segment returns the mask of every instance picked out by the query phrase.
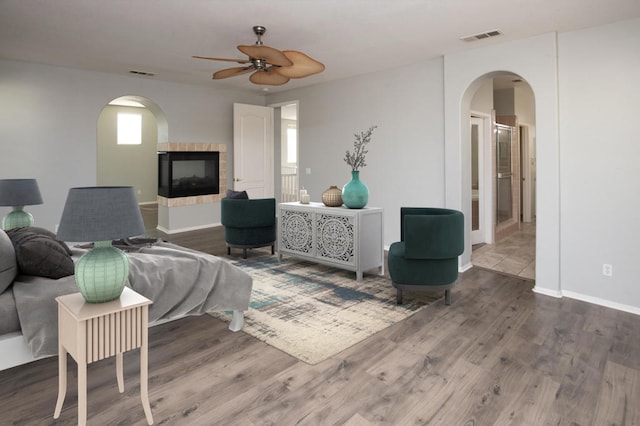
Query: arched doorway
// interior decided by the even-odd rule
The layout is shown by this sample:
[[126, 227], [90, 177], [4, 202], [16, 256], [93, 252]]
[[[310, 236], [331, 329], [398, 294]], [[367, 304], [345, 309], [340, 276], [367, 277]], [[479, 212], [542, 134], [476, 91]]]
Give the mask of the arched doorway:
[[[509, 44], [496, 45], [446, 56], [444, 62], [445, 172], [445, 206], [462, 210], [466, 221], [471, 219], [470, 134], [469, 122], [471, 99], [485, 78], [508, 72], [522, 76], [530, 85], [535, 97], [537, 179], [536, 184], [536, 241], [535, 292], [556, 297], [562, 297], [560, 282], [560, 192], [558, 106], [557, 42], [554, 33]], [[465, 233], [465, 251], [460, 257], [461, 271], [471, 267], [471, 231]], [[470, 222], [465, 224], [470, 231]]]
[[157, 190], [158, 186], [157, 155], [157, 144], [168, 140], [167, 122], [164, 114], [158, 105], [149, 99], [138, 96], [124, 96], [111, 100], [102, 110], [97, 121], [96, 180], [98, 186], [134, 186], [144, 217], [153, 216], [151, 221], [145, 220], [145, 224], [151, 223], [147, 230], [148, 234], [155, 235], [155, 227], [157, 223]]
[[473, 265], [529, 279], [535, 279], [535, 130], [536, 126], [534, 94], [527, 82], [519, 75], [504, 72], [479, 79], [480, 85], [471, 97], [470, 131], [471, 225], [472, 261]]

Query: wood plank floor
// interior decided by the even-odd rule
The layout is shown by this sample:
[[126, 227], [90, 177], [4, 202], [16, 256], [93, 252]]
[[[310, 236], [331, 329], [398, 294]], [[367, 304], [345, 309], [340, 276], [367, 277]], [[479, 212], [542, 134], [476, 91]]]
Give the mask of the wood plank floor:
[[[241, 332], [231, 333], [225, 324], [207, 315], [189, 318], [150, 328], [150, 373], [149, 392], [155, 424], [176, 425], [611, 425], [640, 425], [640, 317], [570, 299], [557, 299], [532, 293], [532, 282], [476, 268], [460, 275], [450, 307], [438, 302], [316, 366], [310, 366]], [[52, 419], [57, 393], [57, 361], [54, 357], [0, 372], [0, 424], [25, 425], [72, 425], [77, 421], [75, 362], [70, 361], [68, 393], [61, 416], [56, 422]], [[125, 354], [125, 394], [118, 393], [113, 359], [91, 364], [88, 370], [88, 425], [146, 425], [139, 397], [138, 352]], [[220, 228], [163, 237], [174, 242], [219, 255], [226, 252]]]

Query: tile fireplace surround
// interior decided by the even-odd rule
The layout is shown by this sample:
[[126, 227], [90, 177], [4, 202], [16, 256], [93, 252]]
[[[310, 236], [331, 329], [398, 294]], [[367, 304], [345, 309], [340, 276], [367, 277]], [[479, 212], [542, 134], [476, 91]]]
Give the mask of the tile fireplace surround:
[[216, 226], [220, 224], [220, 211], [219, 204], [221, 199], [226, 195], [227, 183], [227, 144], [194, 143], [167, 142], [157, 144], [157, 152], [219, 152], [219, 193], [215, 194], [170, 198], [157, 195], [158, 215], [158, 222], [157, 229], [168, 234]]
[[219, 202], [225, 196], [227, 187], [226, 183], [227, 179], [226, 175], [227, 171], [227, 148], [226, 144], [190, 143], [169, 142], [157, 144], [157, 152], [220, 152], [219, 163], [219, 193], [207, 195], [168, 198], [157, 195], [158, 206], [169, 207], [179, 207]]

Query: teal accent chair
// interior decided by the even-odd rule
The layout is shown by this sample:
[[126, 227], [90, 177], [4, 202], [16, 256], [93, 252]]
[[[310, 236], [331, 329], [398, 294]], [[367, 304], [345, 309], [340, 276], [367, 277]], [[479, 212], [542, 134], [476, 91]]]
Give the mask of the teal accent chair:
[[464, 252], [464, 216], [460, 211], [441, 208], [403, 207], [401, 211], [401, 241], [392, 243], [388, 252], [388, 269], [393, 285], [397, 290], [397, 304], [403, 304], [403, 291], [445, 291], [445, 304], [451, 305], [451, 295], [450, 290], [457, 280], [458, 274], [458, 256]]
[[255, 199], [238, 199], [222, 198], [221, 203], [221, 221], [225, 229], [225, 240], [229, 256], [232, 248], [243, 248], [243, 258], [247, 258], [247, 249], [252, 248], [271, 246], [271, 254], [274, 254], [276, 235], [276, 220], [275, 213], [276, 207], [275, 198]]

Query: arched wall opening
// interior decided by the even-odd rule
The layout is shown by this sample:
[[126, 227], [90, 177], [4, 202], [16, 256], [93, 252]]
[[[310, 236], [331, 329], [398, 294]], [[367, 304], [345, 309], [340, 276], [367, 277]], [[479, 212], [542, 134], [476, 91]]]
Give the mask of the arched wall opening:
[[[530, 86], [521, 76], [508, 72], [497, 72], [477, 79], [481, 86], [475, 91], [469, 89], [472, 99], [469, 120], [471, 124], [471, 170], [472, 192], [471, 220], [472, 260], [474, 265], [530, 279], [535, 279], [535, 98]], [[507, 245], [510, 249], [504, 250]]]
[[[97, 149], [96, 153], [97, 175], [97, 185], [129, 185], [137, 187], [139, 202], [155, 202], [157, 193], [157, 144], [168, 140], [168, 128], [167, 121], [163, 112], [157, 104], [149, 99], [137, 96], [123, 96], [114, 99], [104, 106], [98, 118], [97, 129]], [[117, 117], [118, 113], [140, 115], [142, 124], [140, 145], [123, 145], [118, 147], [117, 136]]]
[[[157, 200], [158, 176], [157, 144], [168, 140], [168, 125], [164, 112], [155, 102], [145, 97], [129, 95], [113, 99], [104, 106], [99, 115], [97, 122], [96, 172], [96, 181], [98, 186], [134, 186], [139, 204], [155, 204]], [[118, 127], [120, 115], [130, 116], [139, 118], [140, 129], [135, 129], [139, 134], [139, 143], [131, 144], [123, 144], [118, 141]], [[152, 213], [157, 216], [156, 209]]]
[[472, 98], [485, 79], [507, 72], [519, 75], [528, 82], [535, 96], [535, 105], [538, 177], [536, 187], [537, 201], [536, 276], [535, 291], [560, 298], [560, 245], [558, 107], [556, 38], [554, 33], [506, 44], [463, 52], [445, 57], [445, 203], [447, 207], [459, 209], [465, 214], [465, 251], [460, 259], [461, 269], [471, 268], [471, 240], [470, 236], [471, 222], [471, 170], [470, 127], [469, 120]]

